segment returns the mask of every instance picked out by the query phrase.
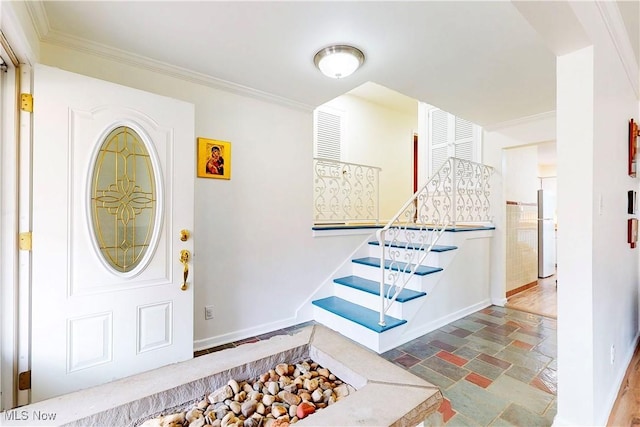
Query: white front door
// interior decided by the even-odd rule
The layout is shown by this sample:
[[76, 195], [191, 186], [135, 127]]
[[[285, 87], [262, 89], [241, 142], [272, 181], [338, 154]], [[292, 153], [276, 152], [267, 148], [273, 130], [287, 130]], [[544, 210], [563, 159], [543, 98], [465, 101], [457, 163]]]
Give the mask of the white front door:
[[193, 251], [192, 237], [181, 240], [181, 229], [193, 233], [194, 161], [194, 109], [192, 104], [44, 66], [34, 68], [33, 161], [32, 335], [31, 344], [32, 402], [102, 383], [193, 357], [193, 271], [191, 258], [183, 265], [180, 251]]

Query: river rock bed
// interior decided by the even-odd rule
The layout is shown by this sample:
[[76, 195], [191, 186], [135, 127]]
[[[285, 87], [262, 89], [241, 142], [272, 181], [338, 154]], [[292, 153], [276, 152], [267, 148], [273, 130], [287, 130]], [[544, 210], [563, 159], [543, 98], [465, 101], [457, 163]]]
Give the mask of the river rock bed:
[[354, 388], [339, 379], [327, 369], [310, 360], [294, 364], [281, 363], [254, 379], [239, 382], [231, 378], [227, 384], [212, 392], [195, 404], [179, 412], [162, 416], [145, 421], [141, 427], [201, 427], [208, 425], [219, 427], [286, 427], [336, 402], [354, 392]]

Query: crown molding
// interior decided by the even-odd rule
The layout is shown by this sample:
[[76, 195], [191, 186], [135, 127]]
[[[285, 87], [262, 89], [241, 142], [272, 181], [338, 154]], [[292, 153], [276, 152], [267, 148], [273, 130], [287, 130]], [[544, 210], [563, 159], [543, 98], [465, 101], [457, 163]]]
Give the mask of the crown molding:
[[539, 121], [549, 119], [555, 119], [556, 115], [556, 111], [555, 110], [528, 116], [506, 121], [483, 127], [483, 130], [490, 132], [498, 131], [515, 126], [528, 124]]
[[638, 62], [635, 56], [620, 10], [615, 2], [599, 1], [595, 3], [599, 11], [626, 73], [630, 83], [636, 95], [636, 98], [640, 98], [640, 71], [638, 67]]
[[30, 15], [37, 32], [40, 42], [62, 47], [96, 56], [101, 58], [161, 74], [188, 82], [197, 84], [279, 105], [304, 112], [312, 112], [315, 107], [283, 97], [224, 80], [208, 75], [132, 53], [109, 46], [66, 34], [56, 30], [51, 29], [42, 1], [27, 2]]
[[39, 1], [29, 1], [25, 2], [26, 7], [29, 14], [38, 38], [42, 41], [45, 36], [49, 33], [51, 29], [44, 5], [44, 1], [37, 0]]

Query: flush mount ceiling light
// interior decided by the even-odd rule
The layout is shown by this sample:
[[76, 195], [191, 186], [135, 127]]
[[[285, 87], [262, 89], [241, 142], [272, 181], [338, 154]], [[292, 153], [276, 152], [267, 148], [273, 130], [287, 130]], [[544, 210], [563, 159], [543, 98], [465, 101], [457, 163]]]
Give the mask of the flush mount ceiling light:
[[354, 47], [346, 45], [333, 45], [324, 48], [317, 52], [314, 58], [314, 62], [317, 68], [324, 74], [329, 77], [338, 79], [346, 77], [350, 75], [358, 69], [363, 63], [365, 58], [362, 51]]

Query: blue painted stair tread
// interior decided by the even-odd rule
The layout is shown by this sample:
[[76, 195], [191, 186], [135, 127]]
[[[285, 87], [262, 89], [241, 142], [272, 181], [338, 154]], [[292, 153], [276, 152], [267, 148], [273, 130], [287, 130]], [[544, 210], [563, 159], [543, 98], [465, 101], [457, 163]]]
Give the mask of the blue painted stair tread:
[[[403, 242], [390, 244], [389, 242], [385, 242], [385, 246], [390, 246], [390, 247], [406, 249], [419, 250], [425, 250], [429, 245], [413, 244], [409, 243], [409, 244]], [[458, 246], [440, 245], [434, 245], [431, 251], [434, 252], [444, 252], [458, 249]], [[374, 245], [380, 246], [378, 241], [370, 241], [369, 244]]]
[[[380, 287], [378, 282], [355, 276], [348, 276], [335, 279], [333, 282], [379, 296], [380, 292]], [[420, 292], [409, 289], [403, 289], [399, 294], [396, 300], [401, 303], [425, 296], [426, 296], [426, 292]], [[385, 284], [385, 296], [388, 293], [390, 286]]]
[[[472, 226], [466, 225], [468, 226], [459, 225], [461, 226], [449, 227], [445, 227], [445, 231], [450, 232], [478, 231], [489, 230], [495, 230], [495, 226], [491, 225], [485, 226], [477, 225], [479, 226]], [[423, 231], [424, 230], [432, 231], [436, 229], [431, 226], [422, 226], [414, 225], [416, 226], [407, 225], [406, 229]], [[392, 227], [395, 228], [400, 228], [398, 227]]]
[[353, 322], [365, 327], [377, 333], [381, 333], [401, 325], [408, 322], [405, 320], [397, 319], [393, 317], [386, 315], [384, 317], [386, 325], [381, 327], [378, 323], [379, 319], [379, 313], [375, 311], [347, 301], [337, 297], [333, 296], [322, 299], [313, 301], [312, 304]]
[[[363, 258], [353, 259], [352, 262], [375, 267], [380, 267], [380, 259], [375, 257], [365, 257]], [[438, 272], [443, 270], [443, 268], [420, 265], [416, 270], [415, 274], [422, 276]], [[410, 270], [406, 263], [400, 262], [393, 262], [393, 270], [398, 271], [404, 271], [405, 269]], [[392, 264], [391, 260], [385, 260], [385, 268], [390, 270]]]

